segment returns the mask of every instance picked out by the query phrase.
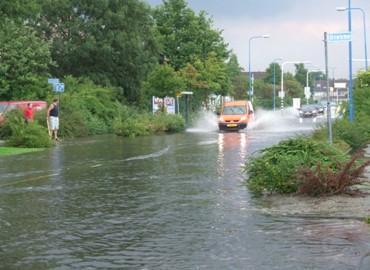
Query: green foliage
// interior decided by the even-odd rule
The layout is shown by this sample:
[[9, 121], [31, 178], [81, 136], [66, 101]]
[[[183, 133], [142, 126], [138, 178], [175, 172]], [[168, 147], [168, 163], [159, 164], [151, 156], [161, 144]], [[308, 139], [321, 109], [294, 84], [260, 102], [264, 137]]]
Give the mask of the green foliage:
[[266, 70], [266, 75], [263, 79], [264, 82], [269, 84], [273, 84], [274, 80], [274, 68], [275, 70], [275, 83], [280, 90], [281, 76], [281, 66], [277, 63], [270, 63], [269, 67]]
[[228, 76], [230, 79], [230, 87], [228, 93], [229, 95], [233, 96], [236, 100], [245, 99], [247, 98], [247, 78], [246, 76], [242, 74], [242, 69], [239, 64], [238, 61], [237, 57], [235, 54], [231, 54], [230, 58], [226, 65], [226, 69]]
[[364, 161], [359, 161], [361, 156], [358, 154], [352, 157], [351, 160], [344, 162], [337, 162], [336, 168], [331, 168], [327, 166], [322, 166], [319, 162], [314, 169], [306, 167], [299, 169], [297, 177], [299, 178], [301, 182], [298, 193], [312, 196], [327, 195], [333, 195], [345, 193], [355, 193], [350, 188], [352, 185], [361, 184], [364, 180], [359, 178], [362, 174], [366, 166], [370, 165], [370, 160]]
[[186, 88], [194, 92], [194, 100], [199, 102], [197, 107], [198, 109], [202, 101], [207, 101], [209, 95], [213, 93], [222, 95], [226, 95], [231, 89], [231, 84], [227, 72], [227, 68], [225, 64], [218, 59], [214, 53], [210, 53], [205, 61], [203, 63], [199, 58], [195, 61], [194, 65], [190, 64], [180, 70], [181, 77], [182, 77], [186, 84]]
[[43, 150], [44, 149], [36, 148], [29, 148], [11, 147], [7, 147], [1, 146], [0, 149], [0, 156], [7, 155], [14, 155], [28, 153], [35, 152]]
[[284, 80], [284, 90], [287, 96], [291, 98], [304, 98], [304, 90], [302, 85], [296, 80], [286, 79], [288, 80]]
[[68, 77], [65, 79], [66, 83], [66, 90], [60, 101], [60, 134], [64, 137], [80, 137], [89, 135], [102, 134], [111, 132], [113, 128], [112, 127], [113, 119], [117, 116], [119, 109], [122, 105], [115, 100], [115, 90], [111, 88], [103, 87], [95, 85], [90, 79], [76, 79], [72, 77]]
[[0, 20], [4, 19], [4, 18], [16, 20], [20, 23], [24, 23], [26, 21], [25, 20], [33, 18], [37, 14], [39, 14], [40, 10], [40, 5], [39, 5], [37, 0], [26, 0], [28, 1], [20, 0], [13, 0], [9, 1], [0, 1]]
[[121, 136], [129, 137], [133, 137], [153, 134], [165, 132], [170, 133], [183, 131], [185, 128], [185, 121], [181, 116], [177, 115], [173, 115], [162, 113], [153, 115], [145, 113], [140, 113], [131, 109], [127, 108], [123, 110], [115, 120], [113, 126], [115, 134]]
[[365, 217], [365, 223], [370, 224], [370, 216], [366, 216], [368, 217]]
[[357, 83], [356, 87], [359, 88], [370, 88], [370, 71], [361, 71], [357, 76]]
[[351, 146], [351, 148], [355, 151], [364, 146], [370, 141], [370, 131], [369, 127], [370, 119], [369, 117], [365, 118], [360, 118], [356, 121], [350, 123], [347, 119], [343, 119], [334, 123], [334, 129], [336, 134], [335, 136], [341, 139]]
[[22, 24], [18, 24], [10, 20], [4, 20], [0, 25], [0, 99], [6, 100], [29, 99], [34, 99], [45, 98], [50, 87], [47, 84], [48, 72], [48, 68], [51, 63], [49, 44], [37, 37], [35, 32], [32, 28]]
[[264, 192], [291, 193], [297, 191], [299, 183], [296, 177], [298, 171], [301, 167], [306, 166], [310, 168], [314, 167], [319, 163], [326, 167], [336, 168], [336, 161], [346, 161], [347, 156], [335, 148], [323, 143], [317, 142], [305, 137], [300, 137], [283, 141], [276, 145], [262, 150], [260, 156], [253, 158], [250, 162], [246, 164], [246, 171], [249, 178], [247, 184], [251, 191], [258, 195]]
[[299, 82], [301, 86], [302, 87], [306, 85], [306, 78], [308, 70], [305, 67], [303, 63], [298, 63], [300, 64], [295, 64], [296, 71], [294, 76], [297, 82]]
[[193, 10], [189, 8], [185, 0], [164, 0], [162, 5], [159, 5], [154, 11], [154, 16], [156, 23], [156, 27], [159, 34], [163, 54], [169, 59], [169, 63], [177, 70], [183, 68], [188, 64], [194, 64], [194, 60], [199, 59], [203, 62], [211, 52], [215, 52], [218, 58], [222, 61], [226, 60], [228, 56], [227, 46], [222, 37], [221, 32], [212, 28], [213, 21], [206, 16], [205, 12], [200, 12], [198, 16]]
[[356, 86], [354, 93], [354, 97], [353, 101], [355, 105], [355, 115], [356, 119], [363, 118], [366, 116], [370, 118], [370, 71], [366, 72], [362, 72], [358, 74], [358, 76]]
[[248, 87], [247, 78], [245, 75], [241, 74], [232, 79], [232, 89], [230, 90], [230, 94], [237, 100], [247, 99], [247, 91]]
[[106, 86], [116, 86], [121, 99], [125, 98], [131, 102], [137, 102], [140, 97], [140, 87], [149, 72], [158, 59], [158, 46], [154, 27], [154, 23], [149, 5], [141, 1], [134, 0], [118, 1], [77, 1], [73, 0], [53, 1], [41, 1], [41, 12], [33, 24], [41, 36], [48, 40], [52, 41], [52, 57], [59, 66], [51, 69], [51, 73], [60, 78], [69, 75], [77, 77], [87, 77], [98, 84]]
[[[160, 132], [160, 131], [169, 133], [180, 132], [184, 130], [185, 128], [185, 123], [184, 118], [178, 115], [166, 114], [161, 114], [155, 115], [152, 117], [152, 121], [153, 125], [152, 130], [157, 131], [155, 132]], [[162, 128], [157, 128], [157, 127], [161, 127]]]
[[7, 114], [7, 119], [4, 125], [0, 129], [2, 134], [6, 140], [6, 144], [9, 146], [21, 147], [32, 148], [43, 148], [51, 146], [51, 141], [49, 137], [47, 129], [43, 126], [38, 124], [37, 122], [26, 124], [23, 118], [22, 112], [17, 110], [13, 110]]
[[146, 95], [149, 99], [153, 96], [162, 97], [169, 96], [174, 97], [179, 90], [180, 92], [185, 89], [185, 84], [183, 80], [175, 70], [170, 66], [166, 64], [162, 65], [157, 65], [148, 77], [147, 81], [144, 83], [144, 87]]
[[113, 126], [115, 131], [115, 134], [120, 136], [131, 137], [141, 136], [148, 135], [150, 134], [148, 117], [147, 119], [144, 115], [144, 117], [142, 117], [136, 116], [138, 117], [134, 117], [128, 118], [124, 120], [119, 118], [115, 121]]
[[[256, 80], [254, 84], [254, 106], [256, 107], [260, 107], [268, 109], [271, 109], [273, 106], [273, 84], [270, 82], [266, 82], [266, 76], [265, 78], [260, 80]], [[277, 105], [277, 97], [278, 87], [276, 84], [275, 88], [276, 94], [275, 92], [276, 98], [275, 96], [276, 107]], [[271, 76], [267, 72], [267, 77]]]

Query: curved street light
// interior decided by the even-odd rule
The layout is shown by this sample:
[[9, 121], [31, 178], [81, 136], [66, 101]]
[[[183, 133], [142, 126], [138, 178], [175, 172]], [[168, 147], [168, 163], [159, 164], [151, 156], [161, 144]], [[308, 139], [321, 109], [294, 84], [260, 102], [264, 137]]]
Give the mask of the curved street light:
[[251, 71], [251, 41], [255, 39], [265, 38], [269, 38], [270, 36], [266, 34], [265, 35], [261, 35], [253, 36], [249, 38], [249, 65], [248, 63], [249, 69], [249, 96], [251, 100], [252, 102], [253, 100], [253, 81]]

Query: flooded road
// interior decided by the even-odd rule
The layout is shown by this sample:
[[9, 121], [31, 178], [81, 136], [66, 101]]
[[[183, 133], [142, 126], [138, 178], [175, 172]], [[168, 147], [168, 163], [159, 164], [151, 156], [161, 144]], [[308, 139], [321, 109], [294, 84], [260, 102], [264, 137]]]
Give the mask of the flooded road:
[[325, 210], [322, 215], [300, 215], [299, 208], [295, 214], [275, 211], [273, 202], [263, 198], [253, 198], [243, 183], [245, 177], [241, 167], [248, 158], [258, 150], [285, 138], [310, 131], [312, 124], [293, 124], [283, 128], [251, 127], [247, 132], [233, 133], [220, 133], [211, 130], [191, 129], [182, 134], [136, 138], [132, 139], [104, 136], [63, 142], [52, 149], [37, 153], [0, 158], [0, 269], [221, 269], [254, 269], [258, 270], [283, 269], [357, 269], [360, 258], [370, 247], [369, 227], [357, 219], [346, 219], [327, 216]]

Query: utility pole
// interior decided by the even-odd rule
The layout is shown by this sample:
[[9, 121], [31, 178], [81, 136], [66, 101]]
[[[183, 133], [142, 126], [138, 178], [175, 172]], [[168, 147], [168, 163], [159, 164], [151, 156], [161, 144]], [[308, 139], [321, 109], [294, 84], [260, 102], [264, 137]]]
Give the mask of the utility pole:
[[329, 76], [328, 61], [328, 57], [327, 32], [324, 32], [324, 37], [325, 57], [325, 71], [326, 75], [327, 99], [327, 120], [328, 136], [329, 144], [333, 144], [332, 127], [331, 114], [330, 95], [330, 91]]

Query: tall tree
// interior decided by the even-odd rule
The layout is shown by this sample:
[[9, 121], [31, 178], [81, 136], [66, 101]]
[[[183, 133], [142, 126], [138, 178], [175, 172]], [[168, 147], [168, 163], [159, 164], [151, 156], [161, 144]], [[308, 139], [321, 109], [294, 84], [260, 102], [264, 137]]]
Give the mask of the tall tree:
[[43, 0], [41, 14], [36, 22], [35, 26], [43, 37], [52, 41], [52, 57], [58, 63], [58, 68], [52, 68], [52, 74], [61, 77], [70, 74], [77, 77], [84, 76], [88, 77], [98, 84], [115, 86], [121, 89], [121, 94], [132, 103], [139, 99], [141, 83], [146, 77], [152, 67], [158, 60], [158, 53], [151, 12], [148, 5], [139, 0], [97, 0], [93, 1], [85, 0], [65, 0], [61, 1]]
[[307, 85], [306, 84], [306, 78], [308, 70], [305, 67], [303, 63], [298, 63], [300, 64], [295, 64], [295, 69], [296, 67], [295, 74], [294, 78], [303, 86]]
[[188, 7], [185, 0], [164, 0], [162, 5], [156, 8], [154, 15], [162, 46], [162, 53], [169, 59], [169, 63], [177, 70], [183, 68], [189, 63], [193, 64], [198, 59], [204, 61], [210, 52], [215, 52], [219, 59], [225, 60], [228, 55], [227, 45], [224, 41], [221, 35], [221, 31], [212, 29], [212, 20], [206, 16], [206, 13], [202, 12], [197, 16], [193, 10]]
[[149, 75], [147, 80], [144, 84], [144, 88], [147, 96], [156, 96], [162, 98], [166, 96], [175, 96], [177, 92], [185, 89], [185, 83], [179, 75], [171, 66], [166, 64], [162, 65], [157, 65]]
[[3, 20], [5, 18], [11, 19], [10, 20], [22, 23], [26, 23], [35, 18], [40, 12], [40, 8], [39, 1], [37, 0], [4, 0], [0, 1], [0, 20]]
[[239, 64], [237, 57], [234, 53], [232, 53], [228, 62], [227, 63], [227, 72], [229, 77], [231, 81], [231, 85], [229, 93], [230, 95], [234, 96], [235, 99], [246, 99], [247, 97], [247, 77], [242, 74], [242, 69]]
[[48, 71], [48, 67], [52, 62], [48, 43], [37, 37], [35, 31], [31, 28], [22, 24], [16, 23], [6, 18], [0, 25], [0, 99], [4, 99], [8, 100], [15, 99], [37, 99], [46, 97], [49, 86], [47, 85]]
[[277, 63], [270, 63], [269, 67], [266, 70], [266, 74], [263, 80], [264, 80], [265, 83], [273, 84], [274, 78], [274, 68], [275, 70], [275, 82], [278, 86], [280, 84], [281, 80], [281, 66]]

